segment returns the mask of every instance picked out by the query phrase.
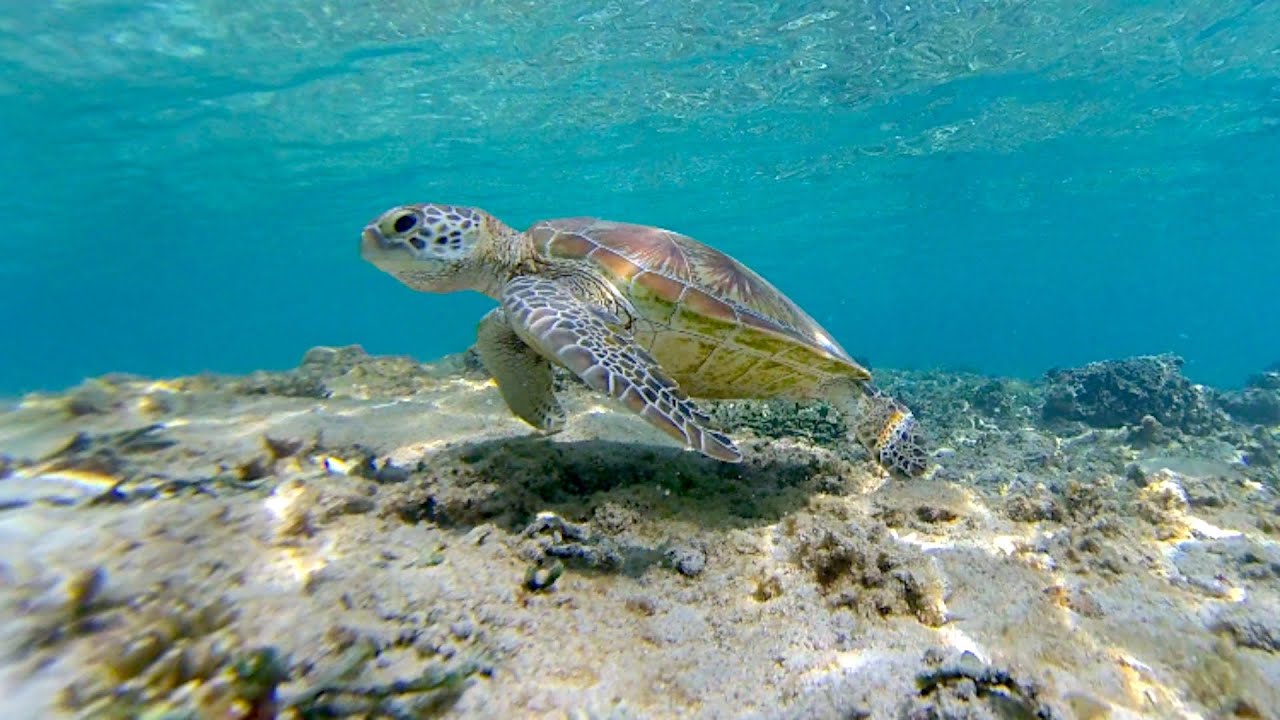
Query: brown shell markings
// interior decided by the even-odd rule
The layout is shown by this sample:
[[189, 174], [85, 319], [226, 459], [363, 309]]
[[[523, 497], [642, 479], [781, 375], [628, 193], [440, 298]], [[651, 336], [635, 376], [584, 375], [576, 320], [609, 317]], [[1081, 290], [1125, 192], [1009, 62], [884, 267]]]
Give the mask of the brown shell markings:
[[761, 397], [784, 394], [808, 394], [830, 376], [848, 376], [865, 381], [870, 376], [816, 322], [767, 281], [731, 257], [686, 236], [659, 228], [583, 218], [542, 221], [528, 230], [537, 252], [545, 257], [592, 262], [635, 307], [640, 316], [631, 332], [694, 397]]

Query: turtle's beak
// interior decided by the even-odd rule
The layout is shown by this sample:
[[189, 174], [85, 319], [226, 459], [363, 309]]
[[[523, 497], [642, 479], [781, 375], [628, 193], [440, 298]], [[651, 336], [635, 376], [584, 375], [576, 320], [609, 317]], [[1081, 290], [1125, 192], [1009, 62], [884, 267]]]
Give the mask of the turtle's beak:
[[388, 240], [386, 236], [376, 224], [370, 224], [363, 229], [360, 248], [363, 259], [381, 268], [389, 262], [411, 260], [403, 243]]
[[385, 252], [388, 248], [385, 237], [381, 232], [376, 225], [368, 225], [363, 230], [361, 240], [361, 254], [366, 259], [372, 259], [371, 256], [381, 252]]

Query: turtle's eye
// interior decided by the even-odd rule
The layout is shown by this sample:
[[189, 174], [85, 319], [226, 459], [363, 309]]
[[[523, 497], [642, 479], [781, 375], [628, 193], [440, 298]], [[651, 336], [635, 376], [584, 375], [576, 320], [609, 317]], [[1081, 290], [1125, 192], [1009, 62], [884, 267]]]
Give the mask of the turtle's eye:
[[417, 224], [417, 217], [412, 214], [405, 214], [397, 218], [393, 224], [393, 229], [398, 233], [406, 233], [413, 229]]

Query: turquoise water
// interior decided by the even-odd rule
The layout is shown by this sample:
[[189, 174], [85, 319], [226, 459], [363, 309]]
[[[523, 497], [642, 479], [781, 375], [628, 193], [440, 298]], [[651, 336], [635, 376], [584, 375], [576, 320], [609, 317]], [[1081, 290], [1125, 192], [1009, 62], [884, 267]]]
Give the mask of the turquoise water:
[[583, 214], [667, 226], [728, 250], [787, 291], [854, 353], [876, 366], [961, 368], [1023, 376], [1101, 358], [1169, 351], [1184, 355], [1192, 380], [1232, 386], [1280, 357], [1280, 3], [1230, 0], [1187, 2], [573, 2], [562, 0], [323, 2], [319, 0], [50, 1], [0, 3], [0, 311], [5, 333], [0, 394], [64, 386], [112, 369], [158, 375], [292, 366], [310, 345], [360, 343], [372, 352], [432, 357], [467, 347], [488, 299], [417, 295], [361, 262], [356, 249], [361, 225], [393, 203], [431, 201], [479, 205], [518, 227], [544, 217]]

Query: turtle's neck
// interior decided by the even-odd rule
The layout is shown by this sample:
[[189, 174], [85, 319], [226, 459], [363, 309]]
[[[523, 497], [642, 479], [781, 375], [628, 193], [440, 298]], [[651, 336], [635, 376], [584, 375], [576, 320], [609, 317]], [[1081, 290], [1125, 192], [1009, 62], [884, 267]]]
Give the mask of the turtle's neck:
[[511, 278], [538, 272], [543, 264], [538, 261], [531, 238], [525, 233], [503, 226], [479, 261], [473, 288], [495, 300], [501, 300], [504, 287]]

